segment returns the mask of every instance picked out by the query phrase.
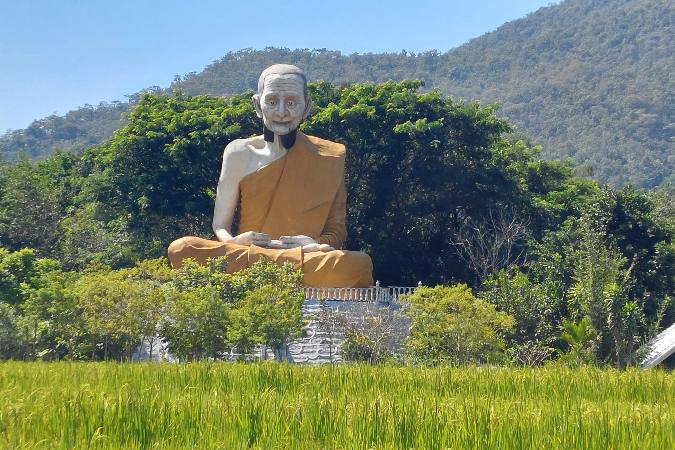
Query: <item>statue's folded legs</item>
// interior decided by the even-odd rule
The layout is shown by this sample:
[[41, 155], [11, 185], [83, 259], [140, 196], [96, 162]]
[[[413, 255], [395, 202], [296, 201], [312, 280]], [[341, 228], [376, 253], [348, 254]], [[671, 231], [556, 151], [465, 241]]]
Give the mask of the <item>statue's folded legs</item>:
[[286, 249], [269, 249], [253, 245], [249, 246], [225, 243], [191, 236], [187, 236], [172, 242], [168, 251], [170, 261], [173, 268], [181, 267], [183, 259], [191, 258], [202, 264], [206, 263], [207, 259], [226, 255], [228, 261], [227, 272], [233, 273], [249, 266], [259, 259], [264, 257], [281, 264], [289, 262], [302, 271], [304, 285], [315, 287], [368, 287], [373, 285], [371, 258], [364, 252], [337, 250], [325, 252], [315, 252], [303, 253], [301, 247]]

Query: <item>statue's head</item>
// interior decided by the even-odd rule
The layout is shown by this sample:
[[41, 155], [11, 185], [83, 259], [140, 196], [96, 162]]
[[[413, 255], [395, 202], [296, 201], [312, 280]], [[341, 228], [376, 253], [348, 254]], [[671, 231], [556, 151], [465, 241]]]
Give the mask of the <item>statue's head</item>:
[[306, 77], [302, 70], [293, 65], [285, 64], [275, 64], [264, 70], [259, 77], [257, 93], [253, 97], [253, 101], [258, 117], [262, 118], [266, 128], [277, 135], [285, 135], [294, 131], [307, 116], [311, 106], [311, 101], [308, 95]]

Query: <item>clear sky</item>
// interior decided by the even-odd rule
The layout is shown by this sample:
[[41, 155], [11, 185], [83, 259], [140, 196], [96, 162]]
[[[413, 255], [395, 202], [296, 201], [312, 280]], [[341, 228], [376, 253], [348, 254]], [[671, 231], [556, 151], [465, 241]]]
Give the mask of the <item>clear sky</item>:
[[176, 75], [200, 70], [229, 51], [250, 48], [278, 47], [340, 50], [345, 53], [420, 51], [434, 49], [446, 51], [503, 24], [554, 2], [550, 0], [406, 0], [374, 1], [362, 0], [302, 1], [151, 0], [0, 0], [0, 134], [9, 129], [25, 128], [32, 120], [54, 113], [62, 114], [84, 104], [97, 104], [101, 101], [124, 100], [124, 96], [153, 85], [167, 87]]

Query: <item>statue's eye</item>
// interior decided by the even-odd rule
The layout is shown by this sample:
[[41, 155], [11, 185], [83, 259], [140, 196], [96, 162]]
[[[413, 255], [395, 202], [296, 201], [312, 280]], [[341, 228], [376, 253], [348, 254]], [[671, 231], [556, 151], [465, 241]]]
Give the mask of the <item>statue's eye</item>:
[[276, 101], [274, 100], [268, 100], [268, 104], [272, 106], [276, 105]]
[[296, 103], [292, 100], [288, 100], [290, 101], [286, 101], [288, 102], [286, 103], [288, 107], [293, 107], [295, 104]]

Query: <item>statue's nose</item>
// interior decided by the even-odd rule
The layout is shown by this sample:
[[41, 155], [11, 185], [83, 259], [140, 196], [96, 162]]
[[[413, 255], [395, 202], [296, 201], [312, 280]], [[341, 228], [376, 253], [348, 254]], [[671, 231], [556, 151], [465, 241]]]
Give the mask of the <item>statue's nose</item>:
[[284, 103], [285, 102], [279, 102], [277, 111], [279, 116], [283, 116], [287, 113], [287, 109]]

